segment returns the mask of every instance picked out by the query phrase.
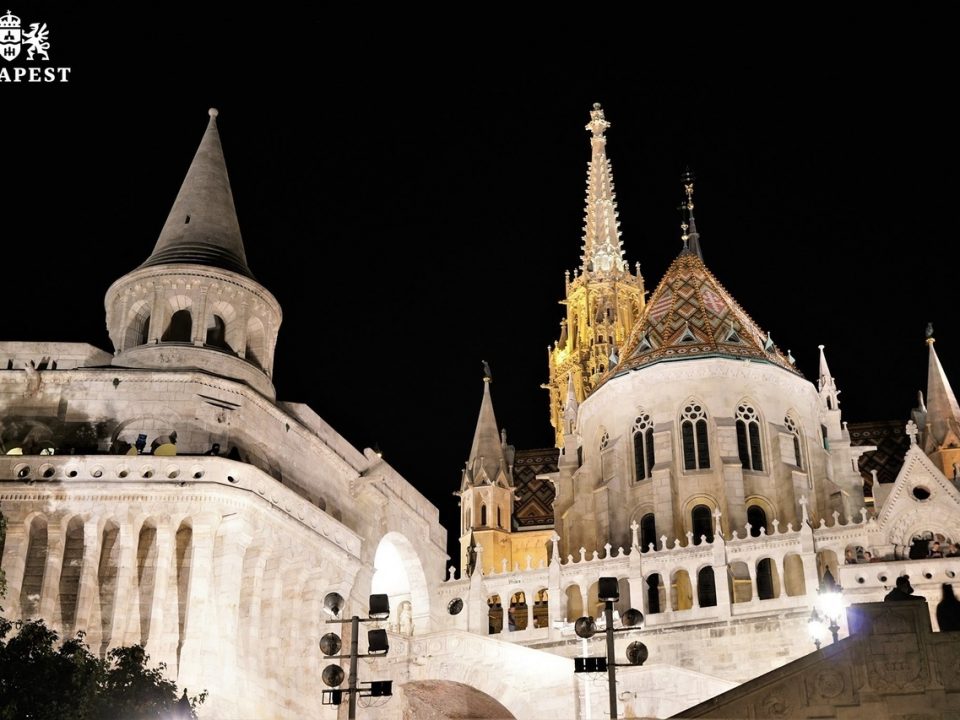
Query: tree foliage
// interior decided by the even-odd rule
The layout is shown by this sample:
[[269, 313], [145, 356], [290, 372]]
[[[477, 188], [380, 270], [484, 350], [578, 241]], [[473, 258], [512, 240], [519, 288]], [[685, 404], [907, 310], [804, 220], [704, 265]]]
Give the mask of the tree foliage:
[[16, 633], [14, 624], [0, 616], [0, 720], [26, 719], [35, 720], [144, 720], [155, 718], [184, 720], [196, 718], [196, 708], [205, 700], [206, 692], [189, 698], [185, 690], [180, 698], [175, 683], [164, 678], [165, 664], [155, 668], [148, 667], [149, 657], [140, 645], [112, 649], [103, 660], [92, 654], [84, 642], [82, 633], [61, 643], [57, 634], [40, 620], [23, 623]]

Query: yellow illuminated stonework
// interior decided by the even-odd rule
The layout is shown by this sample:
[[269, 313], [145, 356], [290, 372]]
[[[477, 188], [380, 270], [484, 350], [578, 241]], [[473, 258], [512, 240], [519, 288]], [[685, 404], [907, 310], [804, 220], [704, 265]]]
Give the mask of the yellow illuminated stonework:
[[624, 259], [610, 161], [606, 158], [604, 132], [610, 127], [600, 106], [596, 104], [586, 129], [591, 132], [592, 157], [589, 164], [583, 242], [582, 264], [571, 279], [568, 272], [565, 281], [566, 316], [561, 322], [560, 337], [555, 345], [548, 348], [549, 381], [544, 387], [549, 391], [550, 419], [555, 431], [555, 446], [563, 447], [564, 426], [562, 421], [569, 380], [572, 376], [577, 403], [582, 402], [598, 384], [601, 378], [618, 360], [618, 354], [643, 310], [645, 302], [644, 282], [638, 264], [634, 275]]

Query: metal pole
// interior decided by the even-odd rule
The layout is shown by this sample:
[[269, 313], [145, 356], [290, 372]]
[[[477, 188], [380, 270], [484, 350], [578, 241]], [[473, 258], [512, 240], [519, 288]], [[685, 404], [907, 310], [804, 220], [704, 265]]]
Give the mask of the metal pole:
[[607, 668], [608, 672], [610, 718], [615, 719], [618, 717], [617, 710], [617, 705], [615, 665], [614, 631], [613, 624], [613, 602], [609, 600], [605, 601], [606, 639]]
[[357, 666], [359, 635], [359, 624], [360, 620], [358, 616], [353, 616], [351, 620], [351, 638], [350, 661], [349, 676], [348, 681], [349, 705], [348, 720], [355, 720], [356, 716], [357, 692]]

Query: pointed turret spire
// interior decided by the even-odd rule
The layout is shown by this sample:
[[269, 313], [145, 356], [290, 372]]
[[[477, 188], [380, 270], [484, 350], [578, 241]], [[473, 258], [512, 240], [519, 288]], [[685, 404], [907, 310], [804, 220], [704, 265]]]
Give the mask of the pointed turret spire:
[[926, 426], [924, 430], [924, 451], [929, 453], [953, 442], [960, 438], [960, 407], [940, 362], [934, 346], [935, 341], [931, 329], [926, 340], [929, 348], [928, 372], [926, 402]]
[[604, 133], [610, 126], [599, 103], [595, 103], [590, 115], [592, 120], [585, 126], [592, 134], [592, 155], [588, 170], [588, 176], [582, 258], [584, 272], [622, 270], [626, 269], [620, 235], [611, 164], [605, 153], [606, 139]]
[[[488, 364], [484, 361], [485, 372], [483, 398], [467, 465], [474, 483], [488, 482], [495, 483], [501, 468], [506, 468], [506, 464], [500, 432], [498, 428], [494, 412], [490, 390], [492, 376]], [[482, 480], [482, 472], [486, 474], [486, 479]]]
[[216, 122], [218, 110], [210, 108], [208, 125], [152, 253], [142, 266], [177, 264], [194, 264], [207, 265], [239, 273], [250, 278], [254, 278], [247, 264], [235, 207]]
[[683, 220], [681, 226], [683, 231], [682, 238], [684, 245], [684, 250], [696, 254], [702, 261], [703, 257], [699, 242], [699, 234], [696, 227], [694, 212], [694, 204], [693, 200], [695, 176], [688, 166], [682, 177], [686, 199], [681, 208], [683, 215]]
[[822, 402], [824, 402], [827, 410], [839, 410], [839, 400], [838, 396], [840, 392], [837, 388], [835, 379], [832, 376], [828, 366], [824, 351], [825, 345], [818, 346], [820, 352], [819, 369], [818, 388]]
[[579, 406], [576, 396], [573, 373], [568, 374], [568, 380], [566, 400], [564, 410], [564, 434], [571, 434], [574, 432]]

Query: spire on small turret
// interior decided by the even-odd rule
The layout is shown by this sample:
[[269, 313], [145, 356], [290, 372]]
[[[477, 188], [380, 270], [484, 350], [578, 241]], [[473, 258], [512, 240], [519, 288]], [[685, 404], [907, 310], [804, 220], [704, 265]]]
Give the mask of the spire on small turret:
[[610, 126], [599, 103], [595, 103], [590, 115], [591, 120], [585, 127], [591, 132], [592, 156], [588, 168], [588, 176], [582, 258], [584, 272], [626, 271], [620, 235], [611, 164], [605, 153], [606, 139], [604, 133]]
[[151, 255], [141, 266], [151, 266], [173, 264], [194, 264], [207, 265], [239, 273], [250, 278], [254, 277], [248, 266], [216, 121], [219, 112], [211, 107], [206, 130]]
[[492, 375], [489, 364], [483, 360], [484, 372], [484, 388], [482, 402], [464, 478], [464, 485], [476, 483], [495, 483], [501, 470], [508, 467], [504, 453], [504, 446], [501, 434], [498, 428], [494, 412], [490, 390]]
[[576, 395], [573, 376], [571, 372], [568, 376], [567, 392], [564, 410], [564, 434], [572, 434], [576, 424], [577, 415], [579, 407]]
[[818, 387], [822, 403], [824, 402], [828, 410], [839, 410], [839, 401], [838, 396], [840, 392], [837, 388], [835, 379], [832, 376], [825, 357], [824, 349], [825, 345], [818, 345], [820, 353]]
[[694, 204], [693, 200], [695, 176], [688, 166], [682, 176], [686, 200], [681, 206], [683, 217], [681, 227], [683, 231], [682, 236], [685, 250], [695, 254], [702, 260], [703, 258], [699, 242], [699, 234], [696, 227], [694, 212]]
[[926, 424], [924, 430], [924, 449], [928, 454], [956, 441], [960, 436], [960, 407], [940, 362], [934, 346], [935, 340], [933, 334], [932, 325], [928, 325], [926, 342], [929, 348], [929, 356], [926, 401]]

